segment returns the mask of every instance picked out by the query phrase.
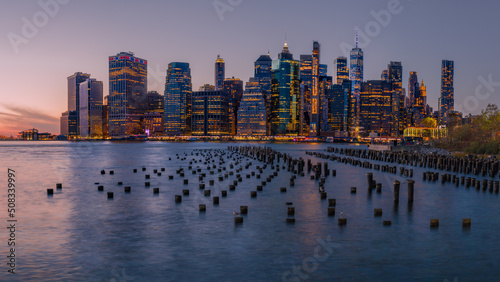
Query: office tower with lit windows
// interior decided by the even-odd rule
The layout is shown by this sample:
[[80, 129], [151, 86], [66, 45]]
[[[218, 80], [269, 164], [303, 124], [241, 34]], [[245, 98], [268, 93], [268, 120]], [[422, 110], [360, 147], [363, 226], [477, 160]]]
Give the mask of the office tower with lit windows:
[[245, 90], [237, 113], [238, 115], [238, 129], [237, 131], [239, 136], [263, 136], [267, 134], [267, 114], [264, 96], [259, 80], [256, 78], [250, 78], [250, 81], [246, 83]]
[[273, 61], [272, 68], [271, 106], [271, 135], [296, 135], [299, 133], [300, 119], [300, 98], [299, 65], [299, 61], [293, 59], [293, 55], [289, 51], [286, 40], [282, 52], [278, 55], [278, 59]]
[[215, 81], [214, 79], [215, 86], [215, 90], [222, 90], [222, 84], [225, 78], [225, 63], [223, 59], [218, 55], [215, 64]]
[[384, 81], [389, 81], [389, 74], [387, 69], [386, 69], [382, 71], [381, 76], [381, 80]]
[[440, 113], [439, 113], [441, 121], [445, 121], [449, 114], [454, 111], [454, 86], [453, 82], [454, 78], [454, 61], [448, 60], [442, 60], [441, 77], [441, 83], [440, 106]]
[[146, 98], [147, 104], [146, 112], [148, 113], [155, 112], [163, 114], [164, 112], [164, 96], [160, 94], [156, 91], [148, 91]]
[[382, 136], [389, 137], [395, 137], [399, 136], [399, 117], [393, 113], [399, 111], [400, 97], [399, 93], [393, 90], [393, 83], [380, 80], [372, 80], [361, 83], [360, 104], [360, 129], [366, 137], [370, 133], [378, 133]]
[[102, 138], [103, 134], [102, 121], [103, 90], [103, 82], [92, 78], [90, 78], [79, 84], [79, 94], [80, 98], [79, 105], [79, 125], [80, 137], [85, 138]]
[[76, 133], [70, 130], [68, 137], [72, 138], [80, 135], [80, 131], [79, 124], [80, 124], [79, 117], [80, 100], [79, 93], [79, 84], [90, 78], [90, 74], [79, 72], [75, 72], [72, 76], [67, 77], [68, 87], [68, 111], [73, 112], [71, 111], [76, 111], [76, 122], [77, 126], [76, 129]]
[[164, 104], [165, 100], [163, 95], [160, 94], [156, 91], [148, 91], [146, 99], [147, 103], [146, 112], [143, 116], [142, 122], [143, 128], [144, 133], [149, 136], [159, 136], [163, 135], [164, 131]]
[[145, 99], [147, 92], [147, 61], [137, 57], [131, 52], [121, 52], [116, 55], [109, 57], [109, 95], [108, 99], [109, 113], [109, 136], [114, 137], [142, 134], [141, 118], [145, 111], [146, 103]]
[[312, 115], [312, 101], [311, 97], [312, 91], [312, 73], [313, 55], [300, 55], [299, 69], [300, 89], [300, 107], [301, 111], [300, 116], [300, 124], [299, 135], [304, 136], [309, 136], [310, 132], [310, 127]]
[[237, 78], [232, 77], [224, 80], [222, 86], [222, 91], [226, 92], [229, 96], [230, 111], [229, 113], [230, 131], [230, 135], [237, 135], [237, 113], [243, 93], [243, 81]]
[[332, 85], [330, 89], [327, 90], [328, 102], [328, 123], [331, 131], [336, 131], [336, 136], [340, 136], [342, 132], [349, 132], [349, 107], [351, 106], [350, 102], [352, 94], [351, 89], [352, 85], [350, 80], [343, 80], [339, 85], [339, 83]]
[[412, 108], [415, 103], [416, 97], [416, 93], [418, 90], [418, 81], [417, 72], [413, 71], [411, 71], [409, 77], [408, 91], [409, 97], [409, 102], [410, 100], [408, 107]]
[[166, 77], [166, 80], [164, 96], [164, 130], [165, 134], [170, 136], [181, 135], [190, 135], [191, 131], [191, 97], [192, 91], [191, 72], [189, 63], [181, 62], [171, 62], [168, 66]]
[[414, 107], [417, 108], [422, 116], [426, 116], [426, 108], [427, 104], [426, 93], [426, 85], [425, 87], [424, 82], [423, 79], [418, 87], [418, 91], [416, 96], [415, 94], [415, 100]]
[[350, 71], [349, 77], [352, 83], [352, 90], [355, 96], [359, 98], [360, 86], [363, 81], [363, 52], [358, 46], [358, 34], [356, 30], [356, 43], [355, 47], [350, 52], [350, 67], [349, 71]]
[[311, 88], [311, 111], [310, 136], [319, 136], [320, 130], [321, 110], [319, 86], [319, 76], [320, 46], [318, 42], [314, 40], [313, 44], [312, 57], [312, 74], [311, 78], [312, 83]]
[[269, 54], [265, 55], [261, 55], [254, 63], [254, 76], [258, 81], [261, 86], [262, 90], [267, 92], [267, 94], [270, 94], [271, 86], [271, 77], [272, 59], [271, 59]]
[[205, 84], [199, 87], [199, 91], [215, 91], [215, 86], [210, 84]]
[[399, 102], [400, 102], [398, 111], [394, 113], [395, 117], [397, 114], [397, 118], [393, 122], [398, 124], [400, 132], [401, 134], [405, 128], [405, 122], [402, 122], [406, 119], [405, 114], [404, 104], [406, 96], [403, 87], [402, 89], [403, 74], [403, 70], [401, 62], [391, 61], [387, 68], [388, 72], [388, 79], [392, 86], [392, 90], [398, 93], [399, 97]]
[[192, 112], [191, 119], [192, 135], [197, 136], [218, 136], [229, 135], [230, 131], [229, 115], [230, 113], [230, 99], [228, 94], [223, 91], [198, 91], [192, 93]]
[[345, 57], [339, 57], [334, 60], [334, 66], [335, 84], [342, 84], [344, 80], [349, 80], [349, 68], [347, 64], [347, 58]]
[[325, 64], [319, 64], [319, 74], [320, 78], [322, 76], [328, 76], [328, 66]]
[[320, 129], [318, 135], [323, 135], [322, 132], [326, 132], [331, 130], [328, 121], [329, 117], [328, 96], [328, 90], [331, 89], [333, 82], [332, 76], [320, 76], [319, 79], [319, 121]]
[[[363, 51], [358, 46], [358, 30], [356, 30], [356, 42], [355, 47], [350, 52], [350, 62], [349, 77], [351, 81], [352, 85], [351, 90], [353, 94], [355, 104], [350, 110], [351, 119], [352, 123], [352, 127], [356, 128], [359, 123], [359, 102], [361, 84], [363, 81], [363, 62], [364, 58]], [[355, 136], [358, 133], [354, 133]]]

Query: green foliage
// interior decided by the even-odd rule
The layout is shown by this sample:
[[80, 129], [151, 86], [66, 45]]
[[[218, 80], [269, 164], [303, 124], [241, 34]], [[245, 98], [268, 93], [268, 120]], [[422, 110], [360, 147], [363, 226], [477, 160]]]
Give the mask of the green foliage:
[[471, 124], [467, 124], [459, 125], [455, 123], [448, 124], [448, 135], [447, 137], [436, 142], [438, 147], [453, 150], [463, 150], [468, 153], [481, 154], [500, 154], [500, 142], [496, 137], [496, 133], [500, 131], [500, 109], [495, 105], [489, 104], [481, 114], [473, 119]]
[[424, 127], [435, 128], [437, 127], [437, 123], [436, 119], [435, 119], [431, 117], [426, 117], [422, 122], [422, 124]]

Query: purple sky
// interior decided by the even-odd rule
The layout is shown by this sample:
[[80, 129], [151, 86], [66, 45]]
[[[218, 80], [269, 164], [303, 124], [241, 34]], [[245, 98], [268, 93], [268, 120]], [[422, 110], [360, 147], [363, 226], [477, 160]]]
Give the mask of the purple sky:
[[[500, 44], [498, 12], [500, 8], [500, 2], [492, 0], [483, 1], [447, 0], [440, 1], [424, 0], [377, 1], [285, 0], [276, 1], [254, 0], [114, 1], [42, 0], [37, 1], [1, 1], [0, 8], [3, 14], [0, 18], [2, 61], [0, 72], [2, 89], [0, 93], [0, 134], [9, 135], [34, 126], [42, 131], [59, 133], [59, 116], [67, 107], [67, 77], [77, 71], [90, 73], [93, 77], [104, 82], [104, 94], [108, 94], [108, 57], [122, 51], [133, 51], [137, 56], [148, 60], [149, 72], [148, 90], [164, 91], [165, 71], [170, 61], [185, 61], [191, 64], [194, 91], [204, 83], [213, 84], [214, 61], [219, 53], [226, 62], [226, 76], [239, 78], [246, 82], [253, 74], [253, 63], [259, 56], [270, 51], [273, 60], [281, 50], [286, 33], [289, 47], [295, 58], [312, 52], [312, 41], [317, 40], [321, 45], [321, 63], [327, 64], [331, 76], [334, 58], [344, 55], [342, 46], [353, 45], [355, 26], [367, 37], [359, 39], [365, 55], [365, 80], [379, 79], [381, 72], [391, 60], [403, 62], [403, 86], [407, 88], [409, 71], [416, 71], [427, 86], [428, 103], [436, 110], [440, 87], [441, 59], [455, 60], [455, 106], [465, 112], [479, 113], [489, 103], [500, 104], [500, 57], [496, 51]], [[390, 15], [390, 20], [383, 16], [377, 21], [378, 15]], [[43, 8], [40, 3], [48, 3], [48, 10]]]

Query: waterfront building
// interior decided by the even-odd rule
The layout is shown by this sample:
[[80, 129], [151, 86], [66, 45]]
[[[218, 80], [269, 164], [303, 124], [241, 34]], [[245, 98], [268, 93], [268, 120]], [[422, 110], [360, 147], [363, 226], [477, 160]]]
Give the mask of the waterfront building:
[[121, 52], [116, 55], [109, 57], [109, 95], [108, 99], [109, 113], [109, 133], [111, 137], [115, 137], [138, 134], [142, 134], [141, 117], [145, 110], [145, 99], [147, 92], [147, 61], [134, 56], [133, 52]]
[[332, 85], [330, 89], [327, 90], [328, 102], [328, 123], [331, 131], [340, 132], [349, 132], [350, 122], [349, 107], [352, 106], [350, 102], [352, 99], [352, 94], [351, 90], [352, 84], [350, 80], [342, 80], [342, 84], [336, 84]]
[[191, 71], [188, 63], [180, 62], [173, 62], [168, 65], [164, 96], [164, 128], [165, 134], [170, 136], [181, 135], [189, 135], [191, 132], [191, 96], [192, 92]]
[[397, 113], [398, 114], [394, 113], [395, 117], [397, 114], [397, 118], [394, 119], [393, 122], [396, 123], [399, 128], [398, 136], [404, 131], [405, 125], [404, 119], [406, 119], [405, 114], [405, 97], [406, 97], [403, 87], [402, 89], [403, 74], [403, 70], [401, 62], [391, 61], [387, 68], [388, 72], [388, 79], [392, 86], [392, 90], [398, 93], [399, 97], [399, 105]]
[[319, 78], [320, 44], [315, 40], [313, 43], [312, 60], [312, 74], [311, 79], [312, 83], [311, 88], [311, 111], [310, 136], [319, 136], [320, 131], [321, 115], [321, 103], [320, 99]]
[[300, 55], [299, 69], [300, 89], [300, 122], [299, 135], [304, 136], [309, 136], [310, 132], [310, 127], [312, 116], [312, 79], [312, 75], [313, 55]]
[[[79, 111], [80, 105], [79, 84], [90, 78], [90, 74], [79, 72], [75, 72], [72, 76], [67, 77], [68, 87], [68, 111], [76, 111], [76, 121], [79, 125]], [[79, 127], [76, 128], [76, 133], [71, 132], [70, 139], [80, 135]]]
[[407, 106], [411, 108], [412, 107], [414, 106], [416, 98], [417, 93], [415, 92], [418, 92], [418, 81], [417, 72], [413, 71], [411, 71], [409, 77], [408, 89], [409, 103]]
[[192, 93], [192, 108], [191, 121], [192, 135], [201, 136], [214, 136], [229, 135], [230, 131], [229, 117], [230, 111], [230, 103], [229, 95], [223, 91], [198, 91]]
[[239, 136], [263, 136], [267, 134], [267, 115], [264, 94], [258, 78], [251, 78], [249, 82], [246, 83], [245, 90], [237, 113], [238, 121], [238, 129], [237, 131]]
[[79, 105], [79, 127], [80, 137], [85, 138], [102, 138], [103, 134], [102, 125], [103, 86], [103, 82], [92, 78], [90, 78], [79, 84], [79, 96], [80, 100]]
[[262, 89], [262, 90], [266, 92], [265, 95], [270, 95], [271, 85], [271, 77], [272, 59], [271, 59], [269, 54], [265, 55], [262, 55], [255, 61], [254, 66], [254, 76], [258, 81]]

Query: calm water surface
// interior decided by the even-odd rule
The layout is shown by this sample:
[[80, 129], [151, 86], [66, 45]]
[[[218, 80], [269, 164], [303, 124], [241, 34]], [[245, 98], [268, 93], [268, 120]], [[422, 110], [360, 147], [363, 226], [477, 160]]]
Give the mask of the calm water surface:
[[[2, 228], [0, 280], [13, 281], [294, 281], [310, 280], [333, 281], [498, 281], [500, 277], [500, 195], [446, 184], [422, 182], [422, 168], [414, 168], [415, 200], [412, 206], [407, 205], [406, 183], [401, 185], [400, 204], [395, 208], [392, 199], [392, 183], [395, 179], [405, 182], [404, 177], [329, 161], [329, 168], [337, 170], [337, 177], [328, 176], [325, 185], [329, 198], [337, 198], [336, 216], [327, 217], [327, 200], [321, 200], [316, 183], [307, 176], [296, 179], [294, 188], [289, 186], [290, 173], [283, 169], [255, 198], [250, 198], [250, 192], [273, 171], [269, 166], [260, 179], [244, 177], [262, 163], [252, 160], [251, 169], [242, 171], [243, 181], [216, 206], [198, 188], [198, 174], [192, 174], [188, 167], [190, 158], [202, 159], [189, 154], [195, 149], [224, 149], [229, 145], [243, 145], [243, 143], [171, 143], [149, 142], [144, 143], [38, 142], [0, 142], [1, 188], [1, 223], [7, 227], [7, 167], [16, 170], [17, 229], [16, 234], [17, 275], [7, 275], [8, 229]], [[324, 151], [328, 144], [277, 144], [253, 143], [317, 162], [325, 160], [305, 155], [305, 151]], [[199, 165], [207, 174], [207, 187], [216, 197], [236, 179], [235, 175], [218, 182], [218, 172], [211, 176], [199, 162], [192, 167]], [[369, 195], [366, 189], [366, 172], [373, 172], [375, 180], [383, 185], [382, 193]], [[234, 225], [232, 210], [238, 210], [242, 204], [250, 207], [242, 225]], [[286, 225], [287, 209], [286, 202], [294, 202], [296, 223]], [[190, 196], [184, 196], [180, 204], [174, 203], [174, 195], [181, 194], [182, 189], [190, 189]], [[348, 221], [346, 227], [338, 227], [337, 220], [341, 210]], [[472, 228], [464, 231], [461, 222], [464, 217], [472, 218]], [[189, 181], [187, 186], [175, 171], [182, 166]], [[440, 226], [436, 229], [428, 228], [430, 218], [439, 218]], [[144, 186], [144, 174], [151, 174], [151, 188]], [[383, 217], [374, 217], [373, 208], [383, 208]], [[199, 213], [198, 204], [207, 204], [207, 213]], [[166, 168], [161, 176], [154, 175], [152, 169]], [[122, 186], [132, 186], [132, 193], [124, 194]], [[102, 169], [115, 171], [115, 175], [99, 174]], [[54, 197], [47, 197], [46, 188], [54, 188]], [[392, 220], [392, 226], [384, 227], [381, 220]], [[184, 153], [188, 154], [187, 161], [175, 158]], [[114, 199], [108, 200], [105, 194], [114, 191]], [[104, 192], [98, 192], [96, 182], [104, 186]], [[56, 191], [55, 183], [63, 183], [63, 189]], [[350, 187], [359, 187], [356, 194], [350, 194]], [[160, 187], [160, 195], [152, 195], [155, 187]], [[281, 186], [289, 187], [286, 193], [278, 191]], [[215, 186], [208, 185], [208, 179], [215, 179]], [[143, 166], [147, 167], [146, 173], [139, 170]], [[168, 180], [168, 175], [175, 175], [173, 180]], [[138, 167], [139, 173], [131, 172]]]

